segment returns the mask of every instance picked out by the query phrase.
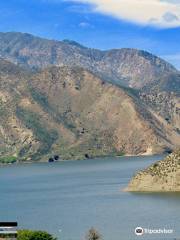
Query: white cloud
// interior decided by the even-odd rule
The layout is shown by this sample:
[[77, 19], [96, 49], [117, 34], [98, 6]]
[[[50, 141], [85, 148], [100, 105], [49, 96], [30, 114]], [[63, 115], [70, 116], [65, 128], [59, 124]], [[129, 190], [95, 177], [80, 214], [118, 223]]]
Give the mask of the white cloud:
[[79, 22], [79, 27], [83, 28], [87, 28], [91, 27], [91, 24], [87, 22], [81, 22], [80, 24]]
[[180, 27], [180, 1], [172, 0], [68, 0], [70, 1], [82, 3], [89, 3], [93, 5], [93, 11], [102, 13], [110, 15], [117, 18], [126, 20], [144, 25], [153, 25], [159, 27], [165, 28]]

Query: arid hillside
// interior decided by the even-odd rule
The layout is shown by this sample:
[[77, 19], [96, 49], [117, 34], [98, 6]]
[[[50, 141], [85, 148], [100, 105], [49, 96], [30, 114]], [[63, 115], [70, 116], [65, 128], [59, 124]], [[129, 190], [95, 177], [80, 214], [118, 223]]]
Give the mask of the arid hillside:
[[46, 160], [53, 155], [57, 155], [64, 159], [82, 159], [96, 156], [152, 154], [172, 150], [180, 145], [180, 74], [174, 67], [165, 61], [147, 52], [134, 49], [118, 49], [103, 51], [87, 48], [73, 41], [57, 41], [44, 39], [28, 34], [10, 32], [12, 33], [0, 33], [0, 123], [0, 156], [1, 162], [9, 162], [19, 160]]
[[66, 66], [73, 67], [77, 66], [90, 71], [104, 80], [119, 86], [133, 89], [134, 91], [144, 103], [164, 119], [168, 124], [172, 124], [175, 130], [179, 133], [180, 129], [179, 123], [180, 121], [180, 105], [179, 101], [180, 87], [180, 73], [173, 66], [162, 59], [147, 52], [135, 49], [114, 49], [107, 51], [101, 51], [97, 49], [93, 49], [87, 48], [73, 41], [66, 40], [62, 41], [48, 40], [24, 33], [9, 32], [7, 33], [0, 33], [0, 57], [19, 65], [30, 71], [36, 71], [51, 66]]
[[1, 105], [1, 126], [0, 131], [1, 137], [0, 150], [1, 158], [4, 162], [6, 159], [33, 160], [44, 160], [53, 154], [60, 155], [62, 159], [78, 159], [90, 157], [106, 155], [139, 154], [148, 154], [161, 152], [175, 147], [179, 136], [173, 129], [152, 113], [134, 96], [133, 96], [126, 90], [115, 86], [106, 82], [88, 71], [78, 67], [73, 68], [67, 67], [49, 67], [35, 74], [31, 74], [21, 69], [17, 66], [1, 59], [0, 89]]

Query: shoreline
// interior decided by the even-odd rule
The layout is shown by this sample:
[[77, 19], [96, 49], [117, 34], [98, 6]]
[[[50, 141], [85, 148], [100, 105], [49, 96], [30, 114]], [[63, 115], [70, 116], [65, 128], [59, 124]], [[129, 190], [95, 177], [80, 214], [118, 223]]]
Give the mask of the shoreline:
[[148, 157], [155, 156], [166, 155], [166, 153], [157, 153], [155, 154], [142, 154], [134, 155], [128, 154], [121, 156], [116, 155], [114, 156], [115, 155], [100, 156], [96, 156], [91, 158], [77, 159], [61, 159], [53, 162], [43, 161], [42, 160], [36, 161], [18, 161], [14, 163], [8, 163], [4, 164], [0, 163], [0, 167], [14, 166], [28, 164], [34, 164], [43, 163], [52, 164], [60, 162], [79, 161], [85, 161], [98, 159], [103, 158], [111, 158], [111, 157], [115, 158], [132, 157]]

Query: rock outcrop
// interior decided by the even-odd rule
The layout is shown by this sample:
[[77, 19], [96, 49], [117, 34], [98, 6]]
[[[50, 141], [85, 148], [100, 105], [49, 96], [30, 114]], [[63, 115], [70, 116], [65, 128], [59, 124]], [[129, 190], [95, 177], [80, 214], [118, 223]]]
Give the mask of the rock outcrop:
[[179, 149], [165, 158], [164, 160], [157, 162], [146, 169], [141, 171], [134, 176], [130, 182], [126, 190], [126, 191], [135, 192], [180, 192], [180, 149]]

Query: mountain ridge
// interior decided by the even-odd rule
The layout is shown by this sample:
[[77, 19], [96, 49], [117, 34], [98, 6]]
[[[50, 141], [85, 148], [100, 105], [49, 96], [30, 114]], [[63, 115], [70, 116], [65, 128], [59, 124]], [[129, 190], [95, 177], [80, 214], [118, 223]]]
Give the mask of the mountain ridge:
[[[65, 65], [72, 66], [79, 66], [91, 71], [108, 81], [116, 83], [126, 87], [141, 88], [149, 81], [154, 81], [154, 78], [160, 77], [162, 74], [174, 72], [178, 72], [173, 66], [162, 59], [147, 52], [142, 50], [124, 48], [122, 49], [115, 49], [103, 51], [96, 49], [87, 48], [78, 44], [73, 44], [61, 41], [44, 39], [39, 37], [34, 37], [33, 35], [25, 33], [17, 33], [11, 32], [9, 33], [0, 33], [0, 56], [17, 64], [33, 69], [44, 68], [50, 65], [56, 65], [61, 66]], [[143, 64], [144, 68], [138, 68]]]

